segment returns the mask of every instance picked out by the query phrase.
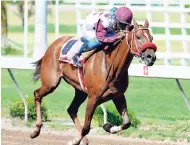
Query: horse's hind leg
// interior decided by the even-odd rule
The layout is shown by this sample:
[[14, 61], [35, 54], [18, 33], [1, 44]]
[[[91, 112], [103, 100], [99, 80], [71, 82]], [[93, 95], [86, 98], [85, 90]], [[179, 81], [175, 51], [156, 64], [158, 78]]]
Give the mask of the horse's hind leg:
[[[73, 121], [78, 132], [80, 132], [82, 128], [82, 125], [81, 125], [79, 120], [77, 116], [78, 109], [82, 103], [86, 100], [87, 96], [87, 94], [77, 89], [75, 89], [75, 96], [70, 106], [69, 106], [68, 110], [67, 110], [70, 116]], [[88, 145], [88, 140], [86, 137], [82, 139], [82, 143], [86, 145]]]
[[51, 93], [56, 89], [60, 82], [61, 78], [57, 73], [53, 72], [55, 73], [48, 73], [42, 76], [41, 75], [42, 86], [38, 89], [34, 91], [34, 95], [35, 99], [34, 97], [36, 108], [36, 116], [37, 114], [36, 126], [33, 133], [32, 133], [30, 137], [33, 138], [37, 137], [40, 133], [41, 128], [43, 124], [42, 125], [41, 112], [41, 106], [42, 98], [50, 93]]
[[107, 123], [103, 126], [104, 130], [110, 133], [116, 133], [128, 128], [131, 124], [129, 119], [127, 111], [127, 107], [126, 100], [124, 95], [116, 97], [113, 101], [117, 109], [120, 114], [121, 115], [122, 115], [123, 120], [123, 124], [120, 126], [116, 126], [109, 123]]

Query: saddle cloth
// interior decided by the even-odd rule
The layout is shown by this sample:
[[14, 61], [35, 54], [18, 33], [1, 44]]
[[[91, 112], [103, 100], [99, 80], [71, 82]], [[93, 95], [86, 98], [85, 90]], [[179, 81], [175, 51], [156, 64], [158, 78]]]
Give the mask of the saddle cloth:
[[[60, 53], [59, 60], [63, 62], [66, 62], [75, 66], [75, 65], [72, 59], [74, 55], [78, 52], [79, 52], [80, 49], [84, 43], [85, 42], [80, 41], [82, 40], [76, 37], [74, 37], [70, 39], [62, 46]], [[93, 50], [85, 52], [83, 52], [80, 56], [79, 60], [82, 62], [86, 62], [84, 61], [91, 56], [96, 50], [96, 49]]]

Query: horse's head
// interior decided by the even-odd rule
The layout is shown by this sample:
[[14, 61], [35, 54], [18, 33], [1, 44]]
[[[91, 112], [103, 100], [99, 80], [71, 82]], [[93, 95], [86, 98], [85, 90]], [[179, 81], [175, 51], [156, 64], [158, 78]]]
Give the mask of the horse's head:
[[133, 20], [133, 30], [131, 30], [132, 28], [130, 27], [128, 27], [127, 35], [126, 36], [127, 44], [130, 49], [131, 53], [135, 56], [139, 57], [143, 63], [144, 62], [147, 66], [152, 66], [156, 60], [156, 56], [155, 53], [157, 49], [156, 45], [153, 43], [152, 42], [153, 38], [149, 31], [149, 24], [148, 20], [145, 20], [144, 25], [138, 25], [135, 20], [134, 18]]

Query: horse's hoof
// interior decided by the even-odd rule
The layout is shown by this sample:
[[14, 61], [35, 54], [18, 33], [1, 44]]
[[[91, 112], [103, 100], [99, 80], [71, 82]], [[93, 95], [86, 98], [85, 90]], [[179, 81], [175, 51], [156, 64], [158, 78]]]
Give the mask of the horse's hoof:
[[81, 142], [80, 145], [90, 145], [88, 144]]
[[69, 141], [67, 145], [73, 145], [72, 141]]
[[89, 145], [89, 142], [87, 138], [85, 137], [84, 137], [81, 142], [80, 145]]
[[79, 145], [81, 140], [80, 141], [80, 137], [76, 137], [74, 140], [70, 141], [69, 141], [67, 145]]
[[90, 143], [86, 142], [81, 141], [80, 145], [90, 145], [88, 144]]
[[38, 137], [40, 133], [34, 132], [30, 134], [30, 138], [33, 139], [37, 137], [37, 135]]
[[105, 131], [110, 133], [111, 126], [112, 128], [114, 125], [110, 123], [107, 123], [103, 125], [103, 128]]
[[67, 145], [80, 145], [72, 142], [74, 141], [69, 141]]
[[72, 141], [70, 141], [66, 144], [69, 145], [73, 145]]

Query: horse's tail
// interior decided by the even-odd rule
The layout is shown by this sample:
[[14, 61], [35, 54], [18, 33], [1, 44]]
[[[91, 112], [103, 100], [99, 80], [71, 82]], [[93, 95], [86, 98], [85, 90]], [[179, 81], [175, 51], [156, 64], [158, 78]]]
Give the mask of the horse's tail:
[[36, 82], [40, 79], [40, 75], [41, 65], [43, 57], [41, 59], [33, 63], [36, 67], [35, 68], [35, 72], [33, 74], [33, 81]]

